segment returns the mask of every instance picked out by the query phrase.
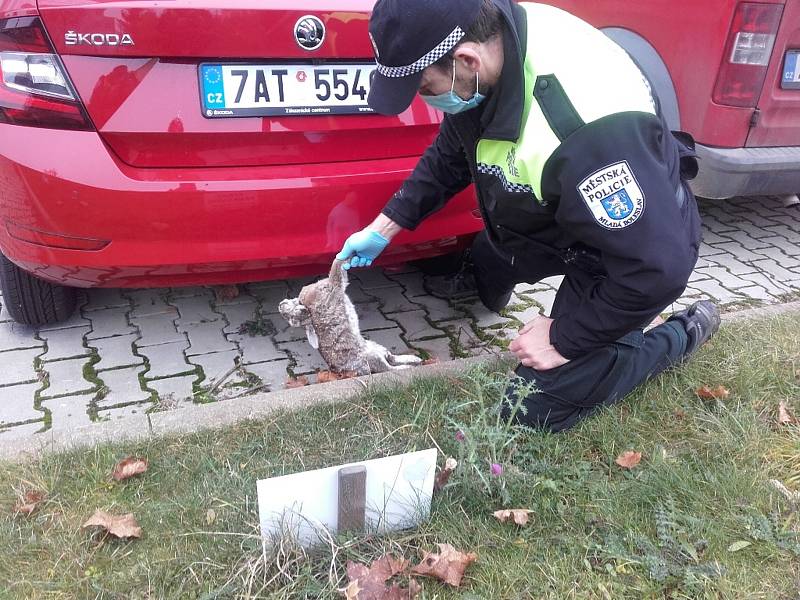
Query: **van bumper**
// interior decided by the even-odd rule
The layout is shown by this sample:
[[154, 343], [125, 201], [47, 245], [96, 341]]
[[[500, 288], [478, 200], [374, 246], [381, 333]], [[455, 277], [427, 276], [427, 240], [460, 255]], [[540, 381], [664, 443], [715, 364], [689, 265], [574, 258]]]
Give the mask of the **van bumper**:
[[697, 143], [696, 150], [699, 158], [700, 170], [698, 176], [690, 184], [696, 196], [715, 199], [723, 199], [739, 196], [787, 195], [800, 193], [800, 146], [759, 148], [741, 148], [727, 149], [708, 147]]

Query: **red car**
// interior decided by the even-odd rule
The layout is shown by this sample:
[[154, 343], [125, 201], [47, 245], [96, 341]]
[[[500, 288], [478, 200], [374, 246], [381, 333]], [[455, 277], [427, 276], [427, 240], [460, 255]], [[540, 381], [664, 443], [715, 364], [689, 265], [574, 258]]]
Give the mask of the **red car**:
[[[76, 287], [147, 287], [229, 283], [323, 273], [347, 236], [368, 223], [398, 187], [437, 132], [440, 115], [418, 100], [398, 118], [373, 115], [365, 103], [374, 63], [366, 26], [374, 0], [314, 0], [302, 3], [231, 0], [214, 4], [179, 0], [4, 0], [0, 11], [0, 284], [6, 309], [17, 321], [34, 324], [63, 320], [74, 310]], [[697, 189], [700, 194], [723, 197], [741, 193], [791, 193], [800, 190], [800, 70], [795, 49], [800, 48], [800, 0], [774, 0], [756, 4], [721, 0], [697, 3], [686, 0], [654, 0], [632, 4], [626, 0], [552, 1], [604, 29], [634, 56], [652, 81], [672, 125], [695, 134], [705, 161]], [[465, 191], [414, 232], [404, 232], [381, 257], [384, 264], [440, 254], [465, 245], [482, 224], [471, 191]]]
[[[298, 3], [243, 0], [220, 2], [218, 10], [194, 1], [3, 0], [0, 17], [0, 279], [5, 307], [15, 320], [33, 324], [60, 320], [73, 313], [76, 287], [152, 287], [233, 283], [323, 273], [349, 234], [368, 224], [400, 185], [438, 130], [440, 115], [419, 100], [399, 118], [372, 114], [365, 103], [374, 62], [367, 24], [373, 1], [337, 0]], [[481, 226], [472, 192], [465, 192], [414, 232], [405, 232], [385, 254], [383, 262], [398, 262], [448, 252], [466, 243]]]

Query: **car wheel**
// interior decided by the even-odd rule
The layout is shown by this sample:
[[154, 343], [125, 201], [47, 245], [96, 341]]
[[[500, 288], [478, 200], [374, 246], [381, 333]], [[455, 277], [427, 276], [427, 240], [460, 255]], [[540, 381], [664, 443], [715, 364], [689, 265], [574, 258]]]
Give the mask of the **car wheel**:
[[56, 323], [67, 319], [74, 313], [76, 305], [76, 289], [47, 282], [33, 276], [20, 268], [0, 253], [0, 290], [2, 290], [2, 303], [8, 314], [17, 322], [30, 325], [40, 325]]

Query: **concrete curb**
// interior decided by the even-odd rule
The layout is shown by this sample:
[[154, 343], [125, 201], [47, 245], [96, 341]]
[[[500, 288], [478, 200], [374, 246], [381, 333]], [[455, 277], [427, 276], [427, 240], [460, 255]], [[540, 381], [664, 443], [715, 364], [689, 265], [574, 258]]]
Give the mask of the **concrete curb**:
[[176, 410], [131, 416], [109, 422], [98, 423], [68, 431], [46, 432], [33, 437], [0, 439], [0, 460], [24, 461], [34, 459], [46, 453], [58, 452], [110, 442], [128, 442], [169, 435], [183, 434], [229, 426], [247, 420], [263, 419], [276, 412], [337, 403], [348, 400], [367, 390], [387, 386], [410, 383], [415, 378], [446, 374], [458, 374], [474, 366], [501, 360], [510, 356], [497, 354], [462, 359], [422, 366], [412, 369], [373, 375], [257, 394], [211, 404], [197, 405]]
[[781, 315], [787, 313], [800, 311], [800, 300], [783, 304], [776, 304], [726, 313], [722, 314], [722, 321], [736, 321], [746, 319]]
[[[346, 401], [371, 388], [410, 383], [413, 379], [445, 374], [459, 374], [472, 367], [507, 360], [514, 362], [512, 353], [502, 353], [455, 360], [399, 371], [253, 395], [212, 404], [200, 405], [170, 411], [138, 415], [104, 423], [99, 423], [69, 431], [46, 432], [35, 437], [0, 439], [0, 459], [22, 461], [35, 459], [45, 453], [58, 452], [104, 443], [134, 441], [168, 435], [182, 434], [228, 426], [247, 420], [262, 419], [278, 411], [298, 409]], [[785, 303], [722, 314], [723, 321], [734, 321], [779, 315], [791, 312], [800, 312], [800, 302]]]

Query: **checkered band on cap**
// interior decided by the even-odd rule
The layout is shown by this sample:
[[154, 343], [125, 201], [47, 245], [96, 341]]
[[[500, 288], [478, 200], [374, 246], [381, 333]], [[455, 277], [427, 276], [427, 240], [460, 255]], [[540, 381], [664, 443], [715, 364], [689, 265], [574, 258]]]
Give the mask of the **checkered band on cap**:
[[409, 65], [397, 67], [387, 66], [378, 63], [377, 69], [380, 74], [386, 77], [393, 78], [400, 78], [408, 76], [421, 71], [439, 60], [452, 49], [465, 34], [465, 33], [458, 25], [443, 41], [432, 50], [416, 61]]

